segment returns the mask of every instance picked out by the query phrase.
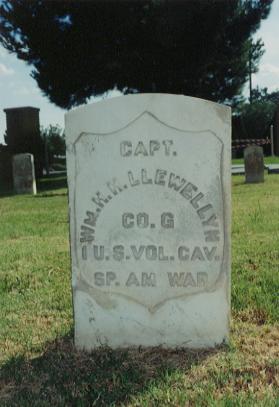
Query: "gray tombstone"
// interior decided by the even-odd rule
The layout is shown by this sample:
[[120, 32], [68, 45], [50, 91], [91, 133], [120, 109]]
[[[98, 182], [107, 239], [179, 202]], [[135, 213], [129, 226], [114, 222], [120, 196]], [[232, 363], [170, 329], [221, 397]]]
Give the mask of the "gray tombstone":
[[69, 193], [73, 296], [76, 346], [88, 350], [104, 345], [114, 348], [132, 346], [197, 347], [213, 346], [228, 340], [230, 305], [230, 248], [231, 116], [230, 108], [197, 98], [164, 94], [139, 94], [115, 98], [75, 109], [66, 115], [67, 166]]
[[34, 159], [33, 155], [28, 153], [18, 154], [13, 157], [13, 177], [14, 189], [16, 193], [21, 194], [36, 194], [36, 183], [34, 165]]
[[40, 130], [39, 113], [40, 109], [33, 107], [19, 107], [15, 108], [8, 108], [3, 110], [6, 114], [6, 123], [7, 129], [6, 142], [10, 149], [15, 152], [19, 152], [18, 147], [23, 145], [28, 147], [32, 149], [40, 140]]
[[248, 146], [244, 151], [245, 176], [246, 183], [257, 183], [264, 182], [264, 165], [263, 152], [263, 148], [259, 146]]
[[6, 117], [6, 133], [5, 140], [9, 150], [13, 155], [27, 152], [33, 154], [35, 166], [36, 175], [42, 174], [42, 167], [40, 150], [42, 141], [40, 135], [39, 108], [27, 106], [26, 107], [8, 108], [4, 110]]

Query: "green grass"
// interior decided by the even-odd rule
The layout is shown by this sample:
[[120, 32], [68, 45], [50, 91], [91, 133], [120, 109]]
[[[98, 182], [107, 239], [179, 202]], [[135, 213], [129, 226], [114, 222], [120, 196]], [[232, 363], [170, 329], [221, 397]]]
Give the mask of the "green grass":
[[278, 323], [279, 297], [279, 175], [266, 175], [266, 183], [255, 185], [245, 185], [243, 176], [233, 176], [232, 273], [232, 324], [230, 344], [213, 350], [193, 351], [189, 350], [135, 349], [114, 351], [104, 348], [90, 354], [75, 351], [73, 344], [73, 331], [68, 234], [67, 194], [63, 177], [42, 180], [39, 185], [39, 193], [36, 197], [7, 195], [0, 200], [0, 406], [134, 406], [279, 406], [279, 327]]
[[[267, 164], [279, 164], [279, 157], [277, 156], [267, 156], [269, 157], [264, 157], [264, 163]], [[240, 159], [232, 159], [232, 164], [244, 164], [244, 159], [242, 158], [238, 158]]]

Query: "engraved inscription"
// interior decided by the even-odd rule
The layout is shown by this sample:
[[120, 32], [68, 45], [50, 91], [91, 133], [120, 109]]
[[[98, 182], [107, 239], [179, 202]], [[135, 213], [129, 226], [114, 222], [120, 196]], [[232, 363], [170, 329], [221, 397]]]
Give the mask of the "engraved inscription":
[[[178, 272], [167, 272], [168, 283], [171, 288], [180, 287], [206, 287], [208, 279], [208, 274], [205, 272], [199, 272], [195, 275], [194, 273], [188, 272], [176, 273]], [[130, 272], [126, 281], [123, 281], [123, 285], [127, 287], [135, 286], [136, 287], [154, 287], [158, 286], [158, 276], [153, 272], [144, 272], [140, 273]], [[103, 287], [120, 286], [121, 283], [117, 280], [116, 273], [110, 271], [106, 272], [94, 272], [94, 284], [98, 287]]]
[[[84, 220], [80, 232], [80, 242], [91, 242], [95, 240], [95, 228], [97, 220], [100, 214], [105, 207], [112, 199], [130, 188], [153, 185], [166, 188], [178, 194], [194, 208], [204, 230], [205, 242], [216, 242], [220, 241], [220, 231], [219, 220], [212, 204], [206, 201], [204, 193], [199, 190], [198, 186], [184, 177], [163, 169], [158, 169], [151, 173], [144, 167], [137, 175], [135, 171], [127, 170], [127, 178], [121, 181], [114, 177], [111, 181], [107, 181], [102, 191], [96, 191], [91, 200], [94, 205], [94, 207], [86, 212], [87, 217]], [[136, 214], [129, 212], [125, 212], [122, 216], [122, 226], [127, 229], [135, 227], [142, 228], [156, 228], [156, 224], [150, 220], [148, 214], [144, 212]], [[171, 212], [162, 214], [161, 223], [161, 227], [166, 228], [174, 228], [174, 218], [171, 218]]]
[[154, 156], [161, 153], [165, 156], [172, 156], [170, 155], [176, 156], [177, 152], [173, 148], [173, 140], [165, 140], [161, 141], [157, 140], [150, 140], [149, 142], [139, 141], [136, 143], [134, 143], [129, 140], [125, 140], [120, 143], [120, 155], [123, 157], [143, 157]]
[[[146, 213], [140, 213], [136, 214], [130, 213], [124, 213], [122, 216], [122, 226], [127, 229], [134, 228], [132, 227], [145, 228], [154, 228], [156, 227], [155, 223], [151, 223], [149, 217], [150, 216]], [[161, 227], [169, 229], [170, 228], [174, 228], [174, 215], [169, 212], [165, 212], [161, 214]]]
[[67, 163], [73, 300], [75, 323], [75, 342], [78, 349], [90, 350], [104, 345], [115, 349], [133, 346], [174, 348], [179, 347], [208, 348], [226, 341], [228, 337], [230, 283], [230, 119], [229, 108], [196, 98], [151, 93], [143, 95], [131, 95], [82, 107], [66, 114]]
[[217, 254], [217, 246], [210, 247], [204, 246], [203, 247], [197, 246], [191, 248], [183, 245], [178, 247], [177, 250], [172, 253], [164, 246], [149, 245], [135, 245], [125, 246], [123, 243], [118, 245], [115, 245], [110, 248], [103, 245], [93, 245], [92, 247], [82, 246], [82, 256], [83, 260], [98, 261], [105, 261], [112, 259], [115, 261], [119, 261], [136, 260], [134, 261], [142, 260], [155, 261], [153, 260], [163, 261], [178, 260], [182, 262], [188, 262], [205, 261], [209, 262], [221, 260]]
[[[222, 276], [225, 248], [224, 241], [224, 217], [222, 176], [220, 164], [222, 157], [222, 141], [209, 130], [193, 133], [169, 127], [149, 114], [143, 114], [128, 126], [109, 134], [82, 133], [75, 144], [74, 152], [78, 158], [75, 164], [77, 192], [75, 196], [76, 214], [76, 222], [73, 230], [76, 241], [73, 248], [76, 258], [75, 266], [79, 272], [78, 277], [90, 286], [90, 294], [95, 298], [112, 298], [117, 301], [118, 296], [134, 301], [154, 311], [168, 300], [198, 293], [215, 291]], [[195, 160], [196, 151], [203, 151], [206, 145], [206, 155], [199, 160]], [[200, 171], [200, 162], [207, 163], [208, 167], [206, 172]], [[139, 128], [136, 120], [141, 120], [144, 126]]]
[[184, 273], [180, 273], [172, 272], [174, 273], [169, 272], [168, 275], [169, 282], [171, 287], [186, 287], [190, 286], [195, 287], [205, 287], [207, 283], [208, 277], [207, 273], [206, 272], [198, 273], [196, 279], [190, 272]]

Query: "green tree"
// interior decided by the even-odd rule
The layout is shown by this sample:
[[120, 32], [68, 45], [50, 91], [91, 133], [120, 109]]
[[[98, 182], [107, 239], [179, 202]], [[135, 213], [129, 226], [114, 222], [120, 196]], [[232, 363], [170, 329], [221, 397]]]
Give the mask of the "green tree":
[[267, 88], [261, 88], [257, 87], [252, 92], [252, 99], [253, 103], [241, 103], [235, 110], [235, 114], [233, 120], [233, 139], [245, 138], [246, 139], [257, 139], [264, 138], [269, 136], [269, 128], [273, 121], [274, 116], [279, 103], [279, 91], [268, 93]]
[[66, 151], [65, 141], [65, 137], [63, 129], [58, 125], [50, 125], [46, 128], [42, 128], [41, 131], [41, 135], [46, 142], [47, 144], [49, 153], [53, 156], [56, 155], [65, 155]]
[[65, 136], [63, 129], [58, 125], [52, 126], [54, 125], [50, 125], [45, 128], [41, 127], [41, 136], [44, 143], [45, 150], [45, 154], [44, 165], [48, 173], [49, 167], [54, 165], [55, 163], [58, 168], [60, 166], [64, 168], [65, 166], [65, 158], [59, 158], [56, 156], [65, 156], [66, 153]]
[[67, 108], [86, 102], [90, 96], [101, 94], [116, 86], [125, 93], [139, 92], [162, 92], [184, 94], [210, 99], [218, 102], [232, 101], [239, 96], [249, 74], [249, 54], [254, 72], [262, 50], [262, 42], [252, 46], [251, 38], [260, 25], [262, 19], [267, 18], [273, 0], [145, 0], [139, 1], [127, 0], [119, 1], [97, 0], [76, 2], [71, 0], [49, 1], [6, 0], [0, 7], [0, 41], [5, 48], [33, 66], [32, 75], [45, 95], [56, 105]]

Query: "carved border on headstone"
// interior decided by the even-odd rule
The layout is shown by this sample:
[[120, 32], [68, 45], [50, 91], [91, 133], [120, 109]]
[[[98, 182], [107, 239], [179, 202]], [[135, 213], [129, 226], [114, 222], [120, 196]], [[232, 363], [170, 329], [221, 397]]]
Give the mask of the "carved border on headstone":
[[[168, 297], [161, 301], [151, 306], [149, 306], [131, 296], [111, 290], [109, 293], [103, 290], [98, 289], [89, 284], [81, 273], [76, 271], [80, 270], [78, 260], [77, 245], [78, 237], [76, 221], [73, 225], [72, 237], [74, 241], [75, 258], [76, 264], [72, 265], [75, 269], [76, 280], [73, 285], [73, 290], [79, 290], [86, 293], [93, 298], [98, 304], [104, 308], [114, 308], [114, 301], [109, 294], [112, 294], [126, 298], [135, 302], [147, 308], [151, 312], [155, 312], [168, 301], [178, 298], [184, 298], [199, 294], [203, 292], [210, 292], [214, 291], [222, 284], [223, 278], [226, 273], [226, 267], [223, 266], [226, 262], [226, 253], [227, 247], [225, 201], [223, 181], [223, 156], [224, 144], [221, 138], [218, 137], [216, 133], [209, 129], [197, 130], [191, 130], [183, 129], [172, 126], [160, 119], [150, 111], [146, 110], [120, 128], [106, 133], [88, 132], [83, 132], [79, 133], [73, 143], [68, 144], [67, 148], [70, 153], [74, 153], [76, 152], [76, 145], [84, 135], [101, 136], [106, 136], [116, 134], [131, 126], [132, 124], [141, 119], [144, 115], [148, 115], [161, 124], [169, 128], [185, 134], [201, 134], [208, 133], [215, 137], [221, 145], [220, 174], [220, 181], [222, 200], [222, 211], [221, 215], [223, 223], [222, 234], [223, 232], [223, 254], [222, 261], [220, 264], [220, 271], [218, 276], [214, 283], [209, 287], [200, 289], [193, 293], [185, 293]], [[73, 195], [73, 212], [76, 213], [76, 188]], [[75, 166], [75, 184], [76, 186], [77, 168], [77, 156], [74, 154]]]

